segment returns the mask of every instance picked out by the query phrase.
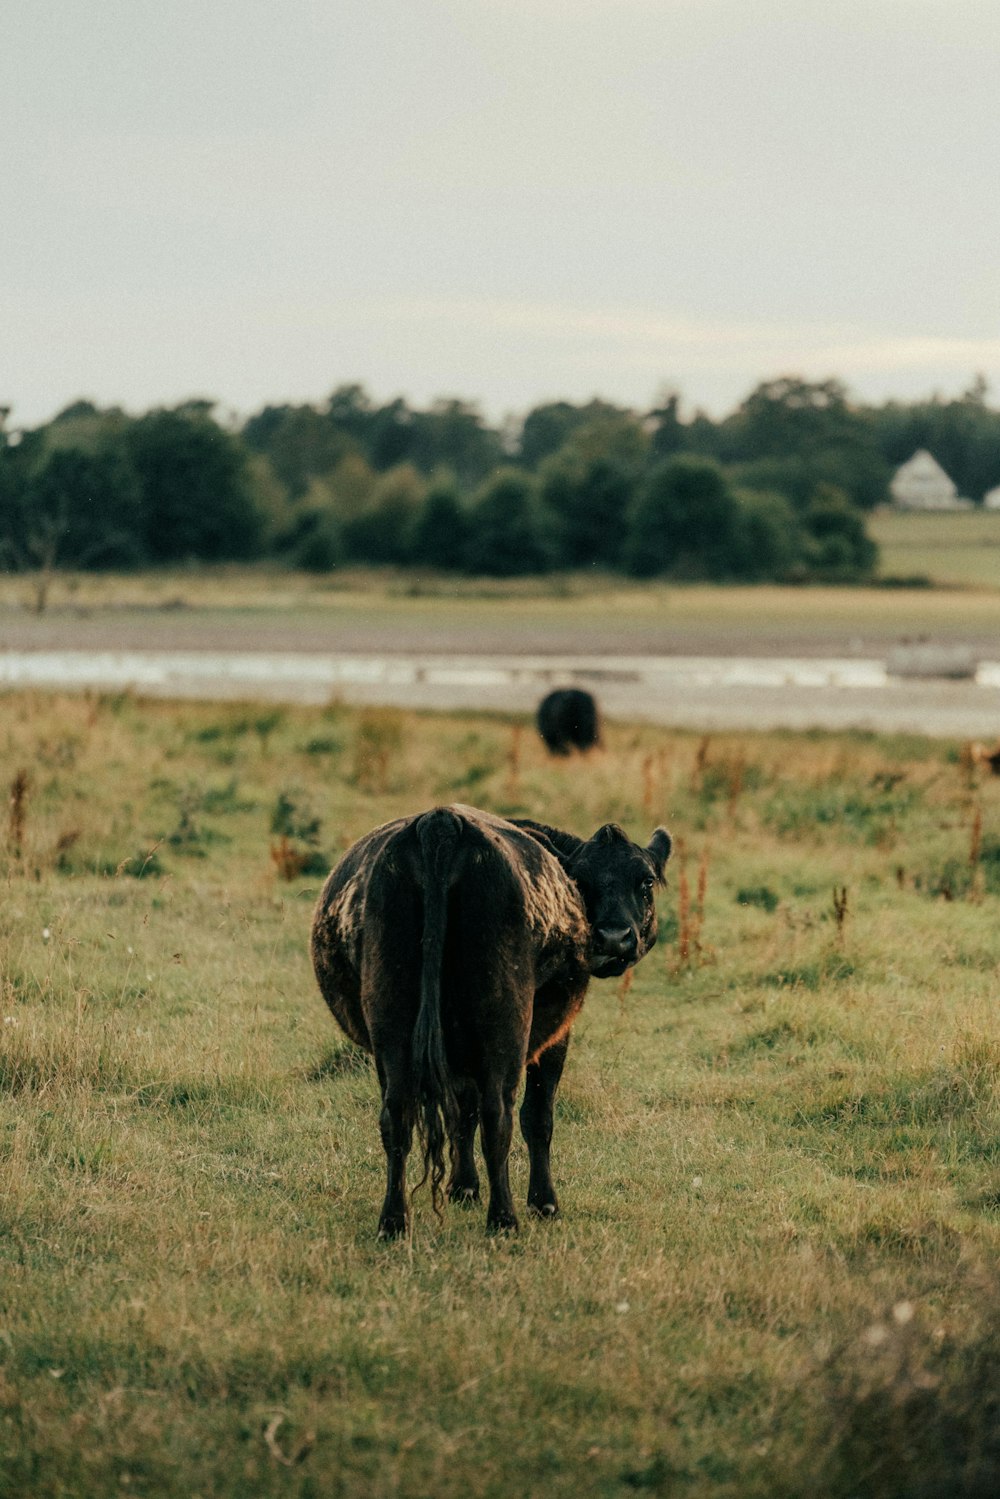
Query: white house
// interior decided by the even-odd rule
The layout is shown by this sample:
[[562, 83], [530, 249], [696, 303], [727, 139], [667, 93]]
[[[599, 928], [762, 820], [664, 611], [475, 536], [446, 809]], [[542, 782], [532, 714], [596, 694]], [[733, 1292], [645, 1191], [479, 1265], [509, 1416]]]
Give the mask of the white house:
[[920, 449], [896, 471], [889, 486], [893, 501], [899, 508], [919, 510], [954, 510], [971, 508], [971, 502], [958, 496], [955, 484], [930, 452], [925, 449]]

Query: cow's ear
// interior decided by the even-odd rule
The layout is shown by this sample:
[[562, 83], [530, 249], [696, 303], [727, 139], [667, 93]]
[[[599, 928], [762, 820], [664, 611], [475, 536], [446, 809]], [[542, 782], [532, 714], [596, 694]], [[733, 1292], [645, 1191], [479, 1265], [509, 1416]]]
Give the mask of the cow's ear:
[[653, 861], [658, 879], [662, 880], [664, 868], [670, 856], [672, 849], [672, 840], [668, 831], [662, 827], [658, 827], [654, 832], [647, 847], [647, 851]]

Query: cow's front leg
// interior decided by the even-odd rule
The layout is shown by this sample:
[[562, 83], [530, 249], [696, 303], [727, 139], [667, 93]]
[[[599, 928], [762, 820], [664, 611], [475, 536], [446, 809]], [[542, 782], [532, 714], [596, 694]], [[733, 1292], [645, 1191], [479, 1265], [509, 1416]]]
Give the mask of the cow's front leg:
[[558, 1212], [558, 1202], [550, 1170], [550, 1147], [553, 1129], [554, 1100], [568, 1050], [569, 1038], [568, 1034], [544, 1051], [527, 1067], [524, 1097], [520, 1112], [521, 1131], [529, 1151], [530, 1169], [527, 1203], [530, 1210], [542, 1217], [554, 1217]]
[[480, 1197], [480, 1183], [474, 1155], [475, 1136], [479, 1121], [479, 1099], [477, 1087], [470, 1083], [459, 1091], [459, 1115], [452, 1142], [452, 1166], [447, 1191], [450, 1201], [462, 1203], [478, 1202]]
[[480, 1103], [483, 1151], [490, 1184], [490, 1199], [487, 1218], [487, 1230], [517, 1230], [518, 1224], [509, 1183], [509, 1156], [513, 1132], [514, 1102], [517, 1084], [515, 1080], [507, 1083], [491, 1082], [483, 1091]]

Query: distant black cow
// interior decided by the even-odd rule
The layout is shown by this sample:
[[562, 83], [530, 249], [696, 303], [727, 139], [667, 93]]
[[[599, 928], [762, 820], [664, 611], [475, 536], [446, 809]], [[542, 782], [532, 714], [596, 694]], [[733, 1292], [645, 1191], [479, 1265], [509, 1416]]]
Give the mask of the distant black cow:
[[562, 688], [550, 692], [539, 704], [536, 715], [538, 731], [550, 751], [559, 755], [568, 755], [571, 749], [588, 750], [600, 742], [599, 712], [594, 697], [584, 689]]
[[554, 1102], [572, 1027], [591, 977], [619, 976], [648, 952], [657, 937], [653, 893], [671, 851], [670, 835], [658, 827], [646, 849], [631, 842], [618, 825], [606, 824], [588, 840], [530, 821], [508, 821], [468, 807], [452, 805], [391, 822], [370, 832], [348, 851], [330, 875], [319, 900], [312, 932], [312, 955], [321, 993], [350, 1039], [374, 1054], [382, 1095], [380, 1127], [387, 1160], [387, 1189], [379, 1223], [380, 1237], [404, 1234], [409, 1219], [404, 1171], [415, 1125], [423, 1148], [424, 1181], [429, 1174], [435, 1211], [445, 1173], [444, 1147], [450, 1146], [451, 1170], [446, 1193], [451, 1199], [478, 1200], [480, 1189], [473, 1148], [479, 1124], [490, 1192], [487, 1226], [493, 1230], [518, 1227], [507, 1174], [515, 1098], [523, 1069], [528, 1068], [520, 1124], [530, 1154], [529, 1209], [548, 1217], [558, 1210], [549, 1161]]

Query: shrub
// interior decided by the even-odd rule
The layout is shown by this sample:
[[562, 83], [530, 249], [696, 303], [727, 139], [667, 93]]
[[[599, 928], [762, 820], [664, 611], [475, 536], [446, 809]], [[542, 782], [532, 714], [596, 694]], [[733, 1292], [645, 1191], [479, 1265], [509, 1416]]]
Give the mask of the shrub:
[[878, 560], [878, 547], [867, 535], [863, 516], [848, 500], [842, 491], [826, 485], [818, 487], [814, 497], [804, 513], [803, 522], [807, 535], [806, 556], [810, 569], [815, 576], [834, 581], [850, 581], [866, 577], [873, 572]]

